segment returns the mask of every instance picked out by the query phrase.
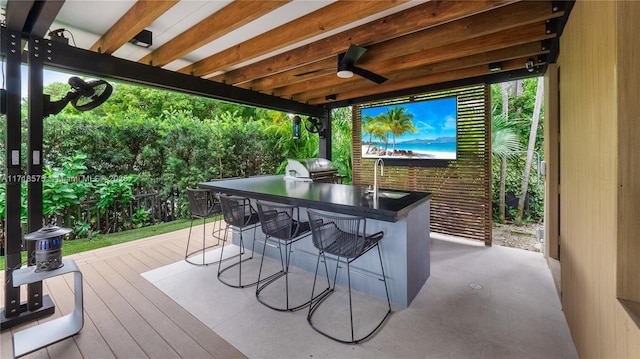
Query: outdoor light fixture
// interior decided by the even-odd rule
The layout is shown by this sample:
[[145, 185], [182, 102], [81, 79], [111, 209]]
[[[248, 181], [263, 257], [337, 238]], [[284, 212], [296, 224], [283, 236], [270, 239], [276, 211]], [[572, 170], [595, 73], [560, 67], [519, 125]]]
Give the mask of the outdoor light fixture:
[[489, 71], [494, 72], [500, 71], [502, 70], [501, 66], [501, 62], [493, 62], [495, 63], [491, 63], [487, 66], [489, 66]]
[[133, 44], [141, 47], [148, 48], [153, 45], [152, 44], [152, 32], [148, 30], [143, 30], [135, 36], [129, 42]]
[[346, 79], [353, 77], [355, 74], [374, 82], [380, 84], [388, 80], [387, 78], [355, 65], [360, 58], [367, 50], [366, 48], [351, 44], [350, 45], [346, 52], [338, 55], [337, 72], [337, 77]]
[[354, 75], [352, 71], [348, 70], [340, 70], [337, 72], [337, 76], [341, 78], [350, 78]]
[[525, 65], [526, 69], [530, 72], [533, 72], [534, 70], [534, 62], [533, 58], [529, 58], [526, 62]]
[[326, 95], [325, 98], [327, 101], [335, 101], [337, 98], [336, 94], [330, 94], [332, 95]]
[[292, 117], [293, 127], [293, 139], [298, 139], [300, 138], [301, 122], [301, 118], [297, 115]]

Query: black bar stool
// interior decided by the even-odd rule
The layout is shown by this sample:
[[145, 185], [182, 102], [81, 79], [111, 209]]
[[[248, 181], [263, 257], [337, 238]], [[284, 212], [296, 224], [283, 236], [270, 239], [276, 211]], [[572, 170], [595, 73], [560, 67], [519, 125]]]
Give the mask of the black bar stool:
[[[276, 204], [258, 200], [257, 205], [262, 230], [266, 237], [263, 249], [262, 257], [256, 290], [256, 296], [259, 302], [272, 309], [280, 311], [295, 311], [306, 307], [314, 298], [295, 304], [290, 303], [289, 286], [289, 267], [293, 250], [292, 245], [299, 240], [309, 235], [310, 231], [309, 222], [300, 221], [299, 214], [299, 208], [295, 206], [283, 204]], [[262, 298], [260, 294], [266, 287], [272, 284], [284, 276], [285, 286], [285, 303], [284, 307], [269, 303]], [[262, 278], [262, 272], [266, 248], [269, 243], [274, 244], [278, 249], [280, 256], [281, 270], [265, 278]]]
[[[196, 265], [205, 266], [216, 262], [215, 261], [205, 262], [205, 252], [210, 249], [219, 245], [222, 238], [220, 235], [222, 225], [220, 221], [213, 221], [213, 227], [212, 236], [217, 239], [217, 243], [207, 245], [206, 234], [206, 219], [217, 216], [222, 215], [222, 209], [220, 204], [211, 191], [204, 189], [199, 189], [187, 188], [187, 192], [191, 216], [191, 222], [189, 231], [188, 240], [185, 252], [185, 261], [191, 264]], [[190, 251], [190, 242], [192, 231], [193, 223], [195, 219], [203, 219], [203, 235], [201, 247]], [[195, 262], [195, 257], [202, 255], [202, 262]], [[216, 231], [216, 222], [218, 222], [218, 228]]]
[[[326, 263], [326, 254], [337, 257], [336, 269], [331, 290], [310, 305], [307, 320], [313, 329], [331, 339], [344, 343], [355, 344], [368, 338], [380, 328], [391, 312], [389, 296], [380, 250], [378, 244], [385, 234], [381, 231], [373, 234], [366, 234], [366, 218], [362, 217], [330, 215], [308, 209], [308, 213], [312, 235], [313, 244], [319, 251], [316, 268], [316, 279], [321, 256]], [[384, 284], [387, 300], [387, 312], [374, 329], [357, 338], [354, 334], [353, 306], [351, 288], [350, 264], [375, 247], [378, 251], [378, 256], [380, 260], [381, 278]], [[345, 263], [347, 268], [347, 277], [349, 293], [349, 310], [351, 330], [351, 339], [341, 339], [315, 326], [312, 319], [315, 312], [328, 296], [335, 291], [335, 287], [339, 263]]]
[[[242, 278], [242, 263], [253, 258], [253, 254], [255, 246], [255, 236], [256, 228], [259, 224], [259, 217], [257, 212], [253, 207], [248, 198], [229, 195], [220, 193], [218, 196], [221, 203], [223, 215], [226, 223], [225, 234], [225, 239], [229, 229], [240, 234], [239, 247], [239, 254], [224, 259], [225, 240], [222, 247], [220, 257], [218, 272], [218, 279], [223, 283], [229, 286], [237, 288], [243, 288], [257, 284], [257, 281], [247, 283], [243, 283]], [[251, 249], [251, 255], [247, 258], [241, 258], [245, 253], [245, 249], [243, 236], [243, 232], [250, 229], [254, 229], [253, 243]], [[238, 266], [238, 284], [232, 283], [222, 277], [222, 273], [236, 266]], [[222, 269], [222, 263], [237, 257], [238, 261]]]

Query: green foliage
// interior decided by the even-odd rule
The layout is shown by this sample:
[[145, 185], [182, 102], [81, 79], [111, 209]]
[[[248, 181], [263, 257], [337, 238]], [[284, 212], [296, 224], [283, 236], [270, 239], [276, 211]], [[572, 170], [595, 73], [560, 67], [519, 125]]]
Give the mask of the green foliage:
[[82, 153], [78, 153], [73, 156], [63, 158], [64, 161], [59, 169], [48, 166], [43, 169], [43, 214], [46, 216], [62, 216], [67, 209], [78, 205], [81, 200], [85, 199], [93, 188], [93, 184], [89, 181], [85, 181], [81, 176], [85, 174], [87, 168], [84, 163], [88, 157]]
[[159, 162], [163, 152], [153, 153], [156, 157], [144, 158], [145, 150], [157, 145], [161, 135], [158, 125], [155, 121], [148, 121], [144, 117], [133, 115], [116, 119], [112, 117], [100, 117], [90, 112], [68, 116], [63, 113], [49, 118], [44, 122], [44, 145], [46, 149], [46, 162], [54, 164], [61, 163], [65, 157], [73, 156], [77, 152], [86, 153], [91, 175], [101, 175], [110, 176], [145, 171], [157, 174], [161, 172]]
[[[527, 144], [529, 137], [531, 120], [533, 115], [537, 85], [539, 78], [530, 78], [521, 80], [523, 92], [521, 96], [514, 95], [509, 97], [508, 119], [504, 119], [507, 123], [513, 123], [513, 127], [520, 138], [520, 143]], [[493, 84], [491, 87], [492, 105], [493, 103], [492, 113], [504, 114], [502, 106], [501, 84]], [[542, 153], [544, 136], [544, 110], [542, 110], [538, 128], [535, 146], [535, 151]], [[516, 110], [520, 108], [520, 113]]]
[[[48, 166], [43, 170], [43, 213], [46, 217], [48, 223], [55, 223], [58, 218], [67, 215], [75, 216], [79, 205], [92, 197], [96, 198], [97, 209], [101, 215], [108, 213], [107, 209], [117, 204], [121, 206], [129, 204], [133, 197], [133, 189], [137, 179], [136, 175], [127, 175], [110, 177], [104, 176], [91, 176], [86, 173], [88, 169], [85, 163], [89, 157], [79, 152], [73, 156], [63, 158], [64, 161], [59, 168]], [[72, 217], [74, 222], [70, 225], [74, 228], [75, 235], [82, 236], [92, 229], [95, 218], [84, 219]], [[119, 222], [121, 227], [128, 227], [125, 223], [126, 219], [120, 217]], [[108, 218], [114, 223], [114, 218]]]
[[503, 113], [497, 111], [497, 106], [494, 105], [492, 110], [491, 131], [491, 144], [492, 154], [499, 159], [511, 156], [522, 149], [520, 139], [516, 131], [514, 122], [507, 123]]
[[335, 108], [332, 113], [332, 161], [338, 169], [339, 174], [344, 175], [343, 183], [348, 184], [352, 184], [352, 109], [351, 107]]
[[135, 182], [135, 175], [127, 175], [125, 176], [120, 176], [113, 178], [106, 177], [102, 181], [95, 183], [95, 191], [98, 196], [97, 206], [102, 213], [106, 213], [106, 209], [115, 204], [128, 204], [133, 197], [133, 186]]
[[87, 235], [91, 229], [91, 225], [89, 222], [83, 221], [76, 221], [74, 227], [73, 225], [73, 230], [75, 234], [79, 237], [83, 237], [87, 236]]
[[263, 159], [268, 158], [274, 154], [267, 154], [268, 151], [281, 152], [281, 149], [269, 146], [273, 141], [269, 139], [270, 124], [266, 119], [242, 118], [235, 112], [223, 112], [214, 118], [212, 125], [215, 130], [214, 137], [217, 149], [223, 157], [219, 157], [219, 162], [221, 166], [220, 178], [241, 176], [239, 177], [247, 177], [262, 174], [273, 174], [274, 167], [263, 168]]
[[[20, 217], [22, 223], [26, 223], [27, 219], [27, 183], [23, 182], [21, 185], [21, 212]], [[6, 212], [6, 194], [5, 189], [6, 191], [6, 187], [4, 184], [0, 186], [0, 222], [3, 222]], [[0, 225], [0, 229], [4, 230], [4, 228]], [[1, 239], [4, 235], [0, 235]]]
[[150, 223], [150, 214], [148, 210], [144, 208], [140, 208], [133, 213], [131, 220], [133, 224], [133, 228], [139, 228], [144, 226]]
[[[97, 232], [98, 224], [102, 232], [145, 226], [150, 220], [150, 214], [147, 210], [128, 209], [136, 189], [157, 191], [162, 202], [177, 194], [177, 216], [189, 215], [185, 189], [213, 179], [283, 173], [287, 158], [312, 158], [318, 156], [318, 135], [303, 130], [300, 139], [292, 139], [292, 122], [286, 113], [232, 104], [195, 96], [118, 83], [114, 83], [114, 93], [103, 105], [91, 111], [80, 112], [69, 106], [59, 113], [44, 120], [44, 169], [43, 198], [44, 212], [49, 222], [63, 217], [70, 220], [76, 235], [82, 236]], [[333, 133], [333, 158], [348, 184], [351, 180], [351, 128], [350, 109], [341, 109], [334, 112]], [[71, 88], [66, 84], [56, 83], [46, 87], [45, 91], [54, 101], [64, 96]], [[0, 212], [4, 211], [4, 185], [0, 191]], [[4, 138], [4, 116], [0, 116], [0, 134]], [[26, 185], [23, 194], [24, 219], [26, 220]], [[95, 202], [94, 209], [85, 211], [87, 201]], [[0, 141], [0, 150], [4, 151], [4, 141]]]
[[318, 156], [319, 147], [318, 146], [319, 141], [318, 136], [307, 131], [302, 130], [299, 139], [293, 139], [293, 124], [291, 119], [283, 113], [278, 115], [274, 115], [266, 128], [267, 143], [272, 146], [276, 154], [280, 154], [280, 159], [279, 164], [275, 172], [281, 174], [285, 172], [286, 162], [287, 158], [298, 159], [314, 158]]
[[[492, 167], [492, 197], [495, 204], [499, 203], [500, 161], [503, 156], [507, 156], [507, 173], [505, 191], [520, 196], [522, 177], [524, 170], [526, 154], [523, 144], [528, 144], [531, 121], [533, 113], [538, 78], [522, 79], [522, 87], [523, 91], [521, 96], [509, 96], [508, 119], [504, 117], [502, 105], [502, 93], [501, 84], [492, 84], [492, 152], [493, 156]], [[541, 116], [534, 150], [537, 154], [534, 154], [529, 180], [528, 193], [529, 197], [529, 221], [540, 221], [543, 217], [544, 187], [542, 183], [542, 178], [538, 179], [538, 155], [543, 160], [543, 116]], [[511, 214], [511, 209], [507, 209], [508, 214]]]
[[[544, 186], [542, 177], [538, 178], [538, 163], [535, 156], [533, 161], [529, 178], [529, 214], [532, 220], [536, 221], [542, 219], [543, 215]], [[519, 196], [521, 188], [521, 181], [525, 163], [526, 153], [520, 153], [510, 156], [507, 160], [507, 174], [505, 191]], [[500, 159], [493, 158], [492, 198], [494, 203], [499, 203], [499, 177]]]

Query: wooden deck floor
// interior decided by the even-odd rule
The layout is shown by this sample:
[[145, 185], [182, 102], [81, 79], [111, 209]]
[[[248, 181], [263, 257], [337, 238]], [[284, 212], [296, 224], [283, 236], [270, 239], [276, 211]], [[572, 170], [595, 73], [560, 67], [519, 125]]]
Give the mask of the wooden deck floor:
[[[83, 274], [84, 288], [84, 326], [79, 334], [27, 355], [22, 358], [221, 358], [234, 358], [245, 357], [241, 353], [140, 275], [145, 272], [183, 259], [188, 229], [70, 256], [75, 260]], [[42, 322], [73, 312], [73, 276], [68, 274], [43, 281], [44, 292], [50, 295], [56, 306], [56, 313]], [[38, 323], [30, 323], [1, 333], [0, 358], [14, 358], [13, 350], [12, 333]], [[0, 294], [3, 303], [4, 292]]]

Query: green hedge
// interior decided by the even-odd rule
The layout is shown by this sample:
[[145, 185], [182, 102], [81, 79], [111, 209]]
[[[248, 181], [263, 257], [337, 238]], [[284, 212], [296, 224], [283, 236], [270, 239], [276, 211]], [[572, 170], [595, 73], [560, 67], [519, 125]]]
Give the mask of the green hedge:
[[[196, 187], [197, 183], [213, 179], [283, 173], [287, 158], [309, 158], [318, 156], [318, 136], [303, 130], [301, 139], [292, 139], [292, 122], [288, 114], [243, 106], [182, 94], [116, 83], [114, 93], [106, 103], [94, 110], [81, 113], [69, 106], [59, 114], [46, 118], [44, 122], [44, 158], [45, 170], [44, 199], [45, 215], [59, 215], [86, 199], [97, 199], [100, 206], [107, 207], [114, 202], [125, 204], [130, 200], [133, 187], [158, 191], [161, 198], [167, 198], [175, 193], [184, 194], [187, 187]], [[350, 142], [350, 118], [346, 118], [343, 112], [336, 112], [334, 126], [334, 158], [343, 174], [350, 181], [351, 148], [340, 147]], [[69, 86], [62, 84], [53, 84], [44, 90], [54, 98], [63, 96]], [[188, 215], [187, 196], [181, 195], [178, 199], [178, 218]], [[144, 213], [130, 214], [127, 225], [132, 226], [144, 220]], [[76, 223], [78, 232], [85, 232], [91, 227], [86, 223]], [[4, 212], [4, 185], [0, 193], [0, 213]], [[0, 116], [0, 136], [4, 137], [4, 116]], [[4, 148], [1, 144], [2, 155], [0, 172], [4, 171]], [[25, 139], [27, 126], [23, 127]]]

